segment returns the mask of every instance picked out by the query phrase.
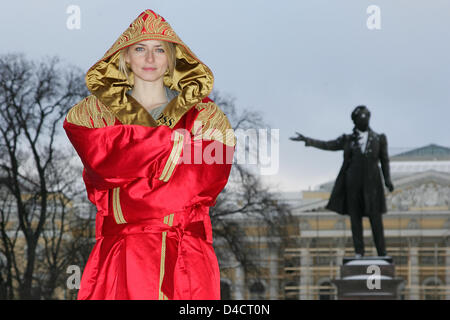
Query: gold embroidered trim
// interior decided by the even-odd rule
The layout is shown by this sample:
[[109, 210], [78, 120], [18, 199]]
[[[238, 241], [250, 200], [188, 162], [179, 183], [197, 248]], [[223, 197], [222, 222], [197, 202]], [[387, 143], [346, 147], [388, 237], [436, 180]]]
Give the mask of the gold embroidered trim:
[[113, 211], [115, 220], [117, 224], [122, 224], [127, 223], [123, 215], [120, 203], [120, 197], [119, 190], [120, 192], [120, 187], [118, 187], [113, 189]]
[[180, 133], [178, 131], [174, 131], [175, 136], [174, 141], [174, 143], [171, 152], [163, 170], [163, 171], [159, 179], [165, 182], [167, 182], [171, 176], [178, 162], [183, 146], [184, 136]]
[[[138, 16], [108, 50], [102, 58], [89, 69], [86, 75], [86, 84], [89, 91], [96, 95], [115, 115], [122, 124], [135, 124], [152, 127], [164, 125], [173, 129], [182, 116], [194, 105], [199, 102], [210, 93], [213, 87], [214, 79], [212, 72], [182, 41], [163, 17], [151, 10], [146, 10]], [[118, 69], [120, 54], [121, 50], [143, 40], [157, 40], [170, 42], [175, 45], [175, 54], [177, 63], [173, 75], [165, 74], [163, 80], [166, 87], [179, 92], [179, 96], [171, 100], [162, 112], [163, 117], [156, 121], [148, 113], [138, 102], [127, 96], [126, 92], [133, 86], [133, 73], [128, 80]]]
[[[161, 290], [162, 282], [164, 277], [165, 269], [166, 248], [166, 240], [167, 232], [163, 232], [162, 235], [162, 243], [161, 254], [160, 271], [159, 292], [159, 300], [168, 300], [168, 298]], [[173, 224], [174, 214], [175, 213], [173, 213], [168, 216], [164, 217], [163, 223], [169, 225], [171, 228]]]
[[161, 16], [150, 10], [146, 10], [137, 18], [133, 22], [130, 26], [119, 38], [113, 45], [106, 53], [104, 57], [108, 57], [110, 55], [126, 46], [128, 44], [136, 39], [140, 36], [144, 34], [152, 34], [156, 40], [156, 38], [160, 38], [161, 40], [182, 43], [180, 38], [175, 34], [169, 23], [164, 20]]
[[236, 138], [233, 130], [226, 116], [216, 104], [212, 102], [208, 102], [206, 103], [200, 103], [196, 105], [196, 109], [200, 111], [195, 122], [192, 130], [193, 136], [193, 140], [205, 139], [206, 140], [217, 140], [228, 146], [236, 146]]
[[113, 113], [100, 101], [94, 96], [90, 95], [70, 109], [68, 113], [66, 118], [68, 122], [73, 124], [90, 128], [101, 128], [114, 125], [116, 119]]

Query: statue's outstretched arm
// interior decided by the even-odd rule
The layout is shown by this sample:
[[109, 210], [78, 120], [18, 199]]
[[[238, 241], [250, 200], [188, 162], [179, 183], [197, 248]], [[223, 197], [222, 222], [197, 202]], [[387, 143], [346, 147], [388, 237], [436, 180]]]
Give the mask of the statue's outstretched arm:
[[310, 138], [306, 138], [305, 141], [305, 146], [310, 146], [324, 150], [328, 150], [333, 151], [342, 150], [344, 149], [345, 135], [342, 135], [336, 139], [327, 141], [318, 140]]

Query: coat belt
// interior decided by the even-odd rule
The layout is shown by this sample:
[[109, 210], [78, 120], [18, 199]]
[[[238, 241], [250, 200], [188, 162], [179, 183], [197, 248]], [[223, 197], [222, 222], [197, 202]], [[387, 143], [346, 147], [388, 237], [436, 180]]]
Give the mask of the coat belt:
[[[162, 257], [161, 262], [164, 273], [160, 283], [161, 287], [160, 290], [166, 295], [168, 299], [173, 300], [175, 285], [182, 296], [189, 300], [190, 294], [188, 272], [186, 268], [184, 259], [186, 254], [183, 245], [183, 240], [185, 236], [190, 236], [209, 241], [205, 227], [205, 220], [191, 222], [183, 226], [183, 219], [176, 219], [177, 223], [172, 226], [161, 221], [161, 219], [153, 219], [140, 223], [121, 224], [119, 229], [114, 230], [114, 233], [108, 234], [107, 230], [103, 230], [102, 237], [115, 236], [126, 236], [134, 234], [151, 233], [159, 233], [163, 235], [163, 244], [164, 248], [161, 253]], [[192, 212], [201, 206], [195, 205], [190, 207], [186, 211], [174, 213], [184, 215], [189, 218]], [[210, 218], [205, 216], [202, 218]]]

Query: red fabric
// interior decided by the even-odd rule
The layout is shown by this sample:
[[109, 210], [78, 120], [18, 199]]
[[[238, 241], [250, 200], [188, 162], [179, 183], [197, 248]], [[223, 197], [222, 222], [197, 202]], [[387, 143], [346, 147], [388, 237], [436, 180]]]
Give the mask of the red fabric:
[[[218, 195], [226, 185], [230, 173], [234, 147], [225, 145], [215, 140], [193, 140], [189, 132], [198, 113], [195, 108], [190, 108], [173, 130], [166, 126], [150, 127], [117, 124], [109, 127], [94, 129], [78, 126], [64, 121], [64, 129], [84, 164], [83, 178], [85, 182], [89, 200], [97, 206], [96, 229], [96, 242], [83, 272], [78, 299], [160, 299], [160, 282], [162, 281], [161, 291], [170, 299], [220, 299], [220, 277], [217, 259], [212, 244], [212, 231], [208, 208], [214, 205]], [[181, 159], [184, 153], [190, 152], [192, 163], [178, 163], [167, 183], [159, 179], [174, 144], [171, 139], [174, 129], [186, 129]], [[205, 151], [212, 144], [228, 158], [221, 163], [197, 164], [193, 162], [195, 150]], [[117, 224], [113, 214], [113, 189], [120, 187], [120, 205], [126, 224]], [[164, 222], [164, 217], [174, 213], [172, 227]], [[160, 275], [162, 260], [164, 264], [164, 275]], [[162, 254], [165, 246], [165, 259], [161, 259]], [[166, 236], [163, 242], [163, 232]]]

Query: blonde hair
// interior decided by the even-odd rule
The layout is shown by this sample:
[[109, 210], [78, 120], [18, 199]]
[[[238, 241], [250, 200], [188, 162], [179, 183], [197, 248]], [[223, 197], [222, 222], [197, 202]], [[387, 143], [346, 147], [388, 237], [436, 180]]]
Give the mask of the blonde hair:
[[[175, 44], [171, 42], [164, 41], [160, 41], [167, 56], [168, 60], [168, 66], [169, 76], [172, 76], [175, 68], [176, 62], [175, 48]], [[118, 64], [119, 71], [125, 75], [128, 80], [129, 74], [132, 71], [129, 66], [125, 60], [125, 55], [127, 54], [130, 47], [125, 47], [127, 48], [123, 48], [120, 52], [119, 61], [119, 66]]]

